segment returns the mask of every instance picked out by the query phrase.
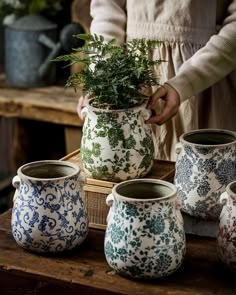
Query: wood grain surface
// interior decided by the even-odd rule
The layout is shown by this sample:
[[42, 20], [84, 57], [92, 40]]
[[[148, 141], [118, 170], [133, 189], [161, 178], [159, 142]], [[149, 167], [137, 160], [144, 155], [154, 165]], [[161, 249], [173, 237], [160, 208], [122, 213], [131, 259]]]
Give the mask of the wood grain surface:
[[[53, 290], [61, 294], [106, 294], [155, 295], [159, 294], [166, 295], [236, 295], [236, 290], [235, 273], [230, 272], [218, 261], [216, 243], [215, 239], [187, 236], [187, 253], [183, 264], [177, 272], [166, 278], [149, 281], [143, 281], [133, 280], [122, 277], [114, 272], [108, 265], [105, 258], [103, 249], [104, 237], [104, 231], [94, 230], [90, 229], [88, 236], [82, 245], [75, 250], [59, 255], [52, 255], [45, 256], [28, 252], [22, 249], [15, 241], [12, 236], [10, 223], [11, 217], [11, 209], [0, 216], [0, 294], [49, 294]], [[15, 285], [15, 293], [9, 293]], [[21, 291], [26, 293], [16, 293]]]
[[38, 88], [29, 88], [25, 89], [19, 88], [14, 88], [7, 85], [6, 86], [4, 73], [0, 74], [0, 116], [21, 118], [35, 120], [43, 121], [72, 126], [82, 126], [82, 123], [77, 114], [76, 110], [78, 99], [81, 94], [80, 90], [76, 94], [72, 88], [66, 88], [63, 86], [50, 86]]

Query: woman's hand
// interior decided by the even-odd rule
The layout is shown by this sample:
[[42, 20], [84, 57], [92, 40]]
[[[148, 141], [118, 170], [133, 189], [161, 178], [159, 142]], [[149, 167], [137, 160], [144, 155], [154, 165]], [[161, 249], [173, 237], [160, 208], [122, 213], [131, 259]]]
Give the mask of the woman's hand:
[[85, 97], [83, 96], [80, 97], [77, 105], [77, 113], [81, 120], [84, 121], [84, 117], [81, 114], [82, 109], [84, 108], [87, 102], [92, 96], [89, 94], [88, 93]]
[[164, 85], [157, 89], [153, 94], [149, 100], [147, 106], [148, 109], [154, 110], [156, 104], [159, 99], [161, 99], [165, 101], [163, 110], [158, 114], [153, 115], [151, 118], [146, 121], [147, 124], [154, 123], [158, 125], [161, 125], [166, 122], [170, 119], [177, 113], [180, 103], [180, 99], [179, 95], [175, 89], [169, 85], [168, 84], [164, 84]]

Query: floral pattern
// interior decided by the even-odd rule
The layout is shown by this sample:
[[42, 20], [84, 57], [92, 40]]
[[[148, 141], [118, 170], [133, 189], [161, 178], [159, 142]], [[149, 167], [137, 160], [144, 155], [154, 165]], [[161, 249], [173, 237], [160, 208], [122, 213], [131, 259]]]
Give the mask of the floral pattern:
[[[108, 217], [108, 222], [105, 237], [105, 244], [104, 248], [107, 261], [110, 266], [120, 274], [135, 278], [152, 278], [163, 277], [171, 274], [177, 270], [181, 265], [183, 261], [186, 249], [185, 235], [182, 216], [179, 208], [176, 204], [177, 198], [176, 194], [167, 199], [161, 198], [150, 200], [135, 200], [131, 198], [120, 197], [116, 192], [117, 185], [113, 189], [113, 193], [108, 198], [112, 197], [113, 202]], [[161, 187], [171, 185], [171, 184], [157, 180], [151, 180]], [[133, 184], [135, 192], [135, 179]], [[143, 180], [136, 180], [139, 182]]]
[[216, 220], [219, 218], [222, 206], [219, 202], [220, 195], [224, 192], [227, 185], [236, 178], [236, 134], [230, 131], [230, 135], [235, 138], [229, 143], [212, 146], [213, 145], [205, 146], [191, 143], [184, 140], [186, 134], [181, 136], [180, 141], [181, 148], [177, 157], [175, 179], [174, 181], [178, 191], [178, 194], [182, 200], [182, 210], [190, 215], [205, 219], [211, 219]]
[[12, 233], [17, 243], [25, 249], [37, 252], [60, 252], [65, 250], [69, 250], [81, 244], [86, 237], [88, 232], [88, 219], [84, 196], [81, 191], [79, 175], [78, 174], [71, 177], [67, 177], [52, 181], [50, 180], [38, 181], [40, 180], [20, 179], [17, 175], [13, 180], [17, 188], [15, 193], [12, 214]]
[[88, 175], [94, 178], [108, 181], [117, 182], [124, 180], [142, 177], [146, 175], [152, 168], [154, 157], [154, 146], [152, 138], [151, 126], [144, 123], [144, 113], [148, 111], [145, 108], [145, 103], [144, 105], [125, 110], [99, 110], [88, 105], [86, 117], [83, 129], [83, 135], [81, 145], [81, 157], [84, 168]]
[[220, 200], [223, 204], [223, 208], [220, 217], [219, 228], [217, 236], [218, 252], [220, 258], [222, 262], [232, 270], [236, 271], [236, 180], [227, 186], [226, 191], [221, 195]]

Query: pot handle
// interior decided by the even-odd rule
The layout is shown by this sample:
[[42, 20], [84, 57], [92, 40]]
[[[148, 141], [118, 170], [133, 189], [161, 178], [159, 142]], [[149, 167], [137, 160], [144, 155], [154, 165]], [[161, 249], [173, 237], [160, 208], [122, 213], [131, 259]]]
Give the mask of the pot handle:
[[224, 207], [227, 203], [229, 196], [227, 192], [226, 191], [224, 192], [220, 195], [219, 203], [223, 205], [220, 215], [219, 219], [221, 220], [222, 218], [225, 214], [225, 207]]
[[113, 194], [112, 193], [108, 195], [106, 199], [106, 203], [110, 208], [112, 206], [114, 199]]
[[177, 154], [181, 154], [179, 153], [181, 152], [183, 147], [182, 144], [183, 143], [178, 142], [179, 143], [176, 143], [175, 147], [175, 151]]
[[222, 193], [220, 197], [220, 204], [221, 204], [225, 205], [227, 202], [229, 197], [227, 192], [226, 191]]
[[177, 196], [176, 201], [175, 199], [175, 203], [176, 215], [177, 219], [180, 223], [181, 224], [183, 225], [184, 224], [183, 217], [181, 212], [182, 204], [180, 197]]
[[80, 114], [83, 119], [87, 116], [88, 112], [88, 108], [87, 107], [83, 107], [80, 113]]
[[12, 184], [16, 189], [16, 191], [13, 197], [13, 201], [14, 203], [18, 194], [17, 193], [18, 188], [19, 190], [20, 184], [20, 179], [18, 175], [17, 175], [15, 176], [14, 176], [12, 180]]
[[181, 210], [182, 206], [182, 203], [180, 197], [177, 197], [175, 201], [175, 207], [177, 210]]
[[151, 118], [152, 114], [152, 111], [149, 109], [145, 108], [144, 110], [143, 108], [142, 115], [144, 119], [144, 121], [146, 121]]
[[106, 199], [106, 204], [110, 207], [106, 220], [108, 224], [108, 222], [111, 216], [112, 212], [112, 206], [114, 199], [113, 195], [112, 193], [108, 195]]

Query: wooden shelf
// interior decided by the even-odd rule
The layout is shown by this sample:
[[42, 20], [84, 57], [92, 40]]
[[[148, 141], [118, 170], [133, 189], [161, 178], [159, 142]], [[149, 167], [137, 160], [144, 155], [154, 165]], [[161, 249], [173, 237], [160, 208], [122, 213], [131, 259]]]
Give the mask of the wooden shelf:
[[[65, 89], [64, 84], [38, 88], [15, 88], [6, 84], [4, 73], [0, 73], [0, 116], [8, 118], [25, 119], [63, 125], [64, 129], [64, 134], [66, 149], [66, 153], [69, 153], [78, 148], [80, 144], [82, 133], [82, 127], [83, 123], [78, 116], [76, 109], [79, 96], [80, 98], [81, 93], [80, 89], [76, 94], [73, 88], [69, 88]], [[19, 138], [15, 140], [19, 143]]]
[[65, 89], [64, 86], [51, 86], [39, 88], [14, 88], [7, 85], [5, 81], [5, 76], [2, 72], [0, 75], [0, 116], [9, 117], [37, 120], [59, 124], [78, 127], [82, 126], [82, 122], [79, 118], [76, 112], [77, 101], [81, 94], [79, 90], [76, 94], [72, 88]]

